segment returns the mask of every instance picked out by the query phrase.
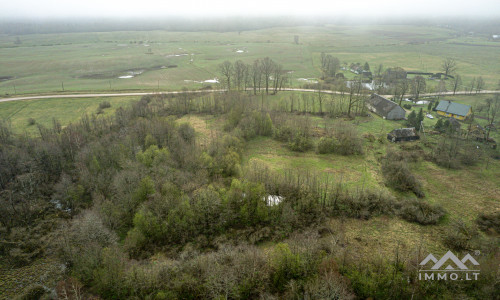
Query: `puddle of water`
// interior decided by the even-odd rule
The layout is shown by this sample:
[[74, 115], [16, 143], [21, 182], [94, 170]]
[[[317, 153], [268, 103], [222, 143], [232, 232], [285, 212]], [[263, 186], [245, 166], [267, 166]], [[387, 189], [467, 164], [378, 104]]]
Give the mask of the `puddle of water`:
[[303, 81], [310, 83], [318, 83], [318, 81], [314, 78], [299, 78], [296, 80]]
[[242, 50], [238, 50], [235, 52], [240, 53], [244, 53], [244, 51]]
[[219, 83], [219, 82], [215, 77], [214, 79], [210, 79], [202, 81], [190, 80], [184, 80], [184, 82], [189, 83], [202, 83], [200, 84], [207, 83]]
[[125, 76], [120, 76], [117, 78], [124, 79], [132, 78], [135, 76], [131, 75], [123, 75]]
[[188, 56], [188, 55], [187, 53], [184, 53], [180, 54], [171, 54], [164, 56], [168, 58], [169, 57], [175, 57]]

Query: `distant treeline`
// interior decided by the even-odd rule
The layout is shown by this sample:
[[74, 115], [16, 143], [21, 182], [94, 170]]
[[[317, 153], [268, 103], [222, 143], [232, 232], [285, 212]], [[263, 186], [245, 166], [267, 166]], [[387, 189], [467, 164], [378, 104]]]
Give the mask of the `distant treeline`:
[[362, 19], [336, 16], [328, 16], [311, 18], [283, 16], [254, 17], [250, 16], [243, 17], [239, 16], [229, 17], [194, 17], [190, 18], [186, 17], [167, 16], [163, 18], [143, 18], [121, 19], [104, 18], [88, 19], [31, 20], [27, 19], [5, 19], [0, 22], [0, 34], [20, 35], [25, 34], [37, 34], [83, 32], [135, 31], [163, 30], [172, 31], [209, 31], [222, 32], [255, 30], [276, 27], [309, 26], [323, 26], [327, 24], [338, 25], [373, 25], [377, 24], [394, 25], [421, 25], [446, 27], [464, 32], [470, 32], [486, 34], [498, 34], [500, 30], [500, 21], [496, 18], [482, 18], [481, 20], [457, 18], [390, 18], [382, 20], [378, 20], [367, 17]]

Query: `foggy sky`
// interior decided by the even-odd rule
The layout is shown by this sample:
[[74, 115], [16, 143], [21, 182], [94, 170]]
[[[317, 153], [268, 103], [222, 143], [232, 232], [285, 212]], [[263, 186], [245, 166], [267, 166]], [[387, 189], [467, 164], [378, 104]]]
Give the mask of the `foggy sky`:
[[141, 17], [184, 16], [188, 17], [205, 16], [258, 16], [281, 15], [304, 16], [319, 15], [328, 16], [379, 17], [397, 17], [408, 16], [425, 17], [448, 16], [465, 16], [474, 17], [478, 16], [491, 17], [500, 16], [500, 0], [410, 0], [327, 0], [290, 0], [286, 1], [260, 0], [239, 1], [219, 0], [182, 0], [176, 1], [168, 0], [24, 0], [0, 0], [0, 17], [4, 19], [41, 19], [83, 17], [99, 18], [104, 17], [118, 18]]

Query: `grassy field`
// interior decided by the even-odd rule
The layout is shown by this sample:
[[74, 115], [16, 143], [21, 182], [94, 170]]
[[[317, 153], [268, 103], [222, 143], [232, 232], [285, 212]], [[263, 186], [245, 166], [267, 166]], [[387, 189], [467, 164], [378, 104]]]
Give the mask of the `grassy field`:
[[[438, 72], [442, 61], [446, 57], [455, 57], [458, 63], [458, 73], [462, 74], [465, 86], [474, 77], [483, 76], [489, 88], [495, 87], [500, 77], [498, 57], [500, 53], [500, 43], [488, 42], [487, 38], [463, 36], [453, 30], [439, 27], [407, 26], [335, 26], [277, 28], [249, 31], [220, 33], [212, 32], [178, 32], [156, 31], [84, 33], [29, 35], [20, 36], [21, 44], [15, 44], [16, 36], [0, 35], [0, 95], [59, 92], [64, 91], [148, 90], [163, 89], [198, 88], [209, 84], [193, 82], [217, 78], [217, 65], [225, 60], [235, 61], [239, 59], [249, 63], [258, 58], [269, 56], [290, 71], [290, 86], [301, 86], [304, 82], [299, 78], [316, 78], [320, 76], [320, 52], [326, 52], [338, 57], [343, 65], [355, 62], [368, 62], [373, 69], [380, 63], [386, 68], [399, 66], [409, 70]], [[133, 78], [121, 79], [117, 77], [134, 74]], [[294, 35], [299, 35], [299, 44], [294, 44]]]
[[[113, 113], [118, 107], [128, 105], [132, 100], [136, 100], [138, 97], [113, 97], [101, 98], [97, 97], [95, 98], [43, 99], [19, 101], [5, 102], [0, 103], [0, 120], [8, 122], [13, 130], [18, 133], [27, 132], [31, 134], [37, 132], [37, 124], [45, 126], [51, 126], [54, 118], [58, 120], [63, 126], [78, 120], [82, 115], [86, 114], [90, 115], [97, 112], [100, 103], [106, 101], [110, 103], [111, 107], [103, 110], [103, 115], [108, 115]], [[35, 119], [35, 124], [29, 125], [29, 118]]]

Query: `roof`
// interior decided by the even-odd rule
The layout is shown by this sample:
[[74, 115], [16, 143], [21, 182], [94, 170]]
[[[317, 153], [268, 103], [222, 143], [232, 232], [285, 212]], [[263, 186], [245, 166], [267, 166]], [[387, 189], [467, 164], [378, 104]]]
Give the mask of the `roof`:
[[389, 112], [393, 110], [394, 108], [399, 106], [398, 104], [375, 93], [366, 101], [371, 105], [371, 106], [375, 108], [377, 114], [384, 116], [387, 116]]
[[437, 111], [442, 111], [446, 113], [462, 116], [467, 116], [470, 110], [471, 106], [463, 104], [452, 102], [448, 100], [441, 100], [436, 108]]
[[417, 133], [414, 127], [410, 128], [401, 128], [392, 130], [389, 134], [394, 136], [397, 137], [410, 137], [417, 136]]

